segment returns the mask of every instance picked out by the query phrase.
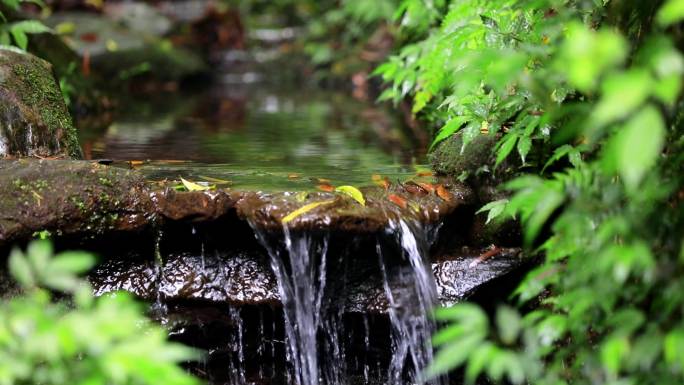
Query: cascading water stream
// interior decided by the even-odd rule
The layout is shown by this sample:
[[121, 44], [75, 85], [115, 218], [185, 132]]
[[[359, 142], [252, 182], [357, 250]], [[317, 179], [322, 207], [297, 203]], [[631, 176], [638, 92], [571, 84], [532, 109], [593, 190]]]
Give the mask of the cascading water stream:
[[[328, 247], [328, 236], [316, 237], [309, 234], [291, 234], [287, 226], [283, 226], [283, 243], [273, 245], [268, 235], [259, 231], [253, 226], [259, 240], [266, 248], [270, 256], [271, 266], [277, 278], [279, 293], [283, 304], [287, 347], [287, 353], [293, 365], [294, 383], [302, 385], [319, 385], [322, 375], [318, 361], [319, 351], [317, 336], [322, 324], [323, 304], [326, 280], [326, 270]], [[336, 384], [332, 378], [326, 378], [325, 384]]]
[[390, 263], [379, 241], [377, 245], [377, 252], [383, 277], [383, 285], [389, 306], [388, 310], [392, 329], [392, 358], [388, 372], [387, 384], [401, 384], [403, 376], [408, 376], [409, 383], [426, 383], [432, 385], [441, 385], [443, 381], [439, 378], [427, 381], [422, 374], [432, 360], [433, 354], [431, 339], [435, 327], [428, 315], [438, 303], [436, 288], [426, 255], [429, 248], [428, 236], [431, 231], [424, 231], [415, 224], [411, 226], [404, 220], [391, 221], [387, 230], [396, 240], [400, 248], [401, 264]]
[[[348, 385], [344, 343], [347, 339], [342, 318], [344, 306], [326, 297], [326, 281], [333, 278], [328, 276], [330, 234], [293, 233], [285, 225], [282, 236], [261, 232], [257, 227], [253, 226], [258, 239], [268, 252], [272, 268], [277, 278], [279, 291], [284, 310], [287, 360], [292, 364], [292, 376], [287, 382], [298, 385]], [[443, 379], [432, 379], [426, 382], [422, 374], [432, 359], [431, 335], [435, 327], [428, 316], [437, 302], [437, 292], [427, 256], [429, 241], [434, 232], [415, 224], [411, 224], [403, 220], [390, 221], [385, 235], [379, 236], [376, 250], [382, 273], [384, 292], [388, 299], [393, 353], [385, 383], [394, 385], [422, 383], [442, 385]], [[371, 362], [365, 362], [362, 376], [368, 381]], [[366, 348], [370, 352], [369, 337], [364, 337]], [[367, 319], [364, 323], [364, 333], [369, 333]], [[345, 278], [336, 273], [336, 280]], [[318, 362], [322, 356], [325, 362]]]

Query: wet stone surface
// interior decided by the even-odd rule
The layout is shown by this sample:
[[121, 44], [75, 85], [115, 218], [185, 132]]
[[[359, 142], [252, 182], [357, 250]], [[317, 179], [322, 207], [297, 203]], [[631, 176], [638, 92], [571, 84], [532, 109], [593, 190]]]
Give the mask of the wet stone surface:
[[153, 301], [157, 299], [170, 300], [200, 300], [233, 305], [263, 303], [277, 303], [279, 297], [277, 292], [275, 278], [261, 256], [245, 252], [228, 256], [215, 254], [211, 256], [202, 256], [184, 254], [169, 256], [160, 268], [153, 262], [135, 262], [123, 260], [110, 260], [100, 265], [89, 277], [97, 295], [119, 290], [129, 291], [142, 298]]
[[[185, 253], [165, 257], [161, 268], [155, 262], [126, 258], [105, 261], [89, 276], [96, 295], [121, 290], [129, 291], [142, 298], [151, 301], [197, 301], [211, 303], [221, 306], [227, 305], [238, 306], [248, 304], [279, 305], [280, 298], [275, 277], [271, 270], [267, 256], [255, 251], [243, 251], [230, 254], [209, 252], [204, 255]], [[459, 255], [442, 256], [431, 264], [440, 303], [447, 306], [463, 300], [473, 293], [479, 286], [510, 273], [523, 264], [519, 249], [507, 248], [484, 260], [479, 258], [488, 249], [463, 249]], [[348, 270], [346, 276], [335, 275], [335, 281], [345, 281], [344, 289], [337, 293], [337, 300], [344, 304], [345, 311], [352, 313], [387, 313], [388, 304], [381, 275], [372, 269], [372, 263], [370, 267]], [[398, 274], [390, 284], [400, 290], [402, 275]]]

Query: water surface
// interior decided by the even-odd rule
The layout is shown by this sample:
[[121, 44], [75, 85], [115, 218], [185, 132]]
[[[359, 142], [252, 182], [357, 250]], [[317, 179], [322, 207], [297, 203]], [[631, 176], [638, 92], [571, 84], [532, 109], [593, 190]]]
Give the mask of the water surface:
[[242, 85], [223, 84], [204, 91], [190, 94], [166, 93], [140, 100], [124, 100], [113, 122], [98, 130], [81, 126], [80, 136], [86, 157], [92, 159], [106, 158], [116, 161], [132, 161], [150, 179], [177, 179], [181, 177], [195, 181], [218, 179], [228, 181], [233, 188], [263, 190], [302, 190], [314, 188], [321, 183], [363, 185], [370, 184], [374, 174], [394, 180], [408, 179], [422, 168], [423, 156], [403, 129], [400, 120], [385, 108], [372, 103], [358, 101], [343, 93], [309, 88], [279, 88], [262, 84]]

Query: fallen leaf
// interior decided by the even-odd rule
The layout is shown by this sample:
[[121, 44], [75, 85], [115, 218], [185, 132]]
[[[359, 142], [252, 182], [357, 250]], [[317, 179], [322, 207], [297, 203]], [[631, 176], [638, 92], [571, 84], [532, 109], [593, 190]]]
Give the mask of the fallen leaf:
[[302, 176], [300, 174], [296, 173], [290, 173], [289, 175], [288, 173], [288, 178], [291, 179], [298, 179]]
[[285, 224], [306, 213], [322, 205], [329, 204], [335, 201], [333, 200], [323, 201], [315, 202], [305, 205], [294, 211], [289, 214], [282, 219], [282, 223]]
[[335, 191], [338, 192], [342, 193], [349, 196], [355, 200], [363, 206], [365, 206], [366, 202], [362, 192], [355, 187], [353, 186], [345, 185], [347, 186], [341, 186], [336, 188]]
[[386, 177], [382, 177], [381, 175], [377, 174], [373, 174], [371, 178], [374, 184], [384, 188], [386, 190], [390, 187], [390, 183], [388, 178]]
[[389, 200], [395, 204], [403, 209], [407, 209], [407, 200], [400, 196], [396, 194], [389, 194], [388, 196], [388, 200]]
[[189, 191], [204, 191], [209, 190], [213, 187], [209, 186], [203, 186], [193, 182], [183, 179], [185, 178], [180, 178], [181, 181], [184, 187]]
[[202, 175], [198, 176], [206, 181], [218, 184], [228, 184], [232, 183], [231, 181], [227, 180], [220, 179], [207, 176], [200, 176]]
[[489, 250], [481, 254], [474, 260], [469, 264], [469, 268], [475, 267], [476, 266], [480, 263], [485, 261], [490, 258], [500, 253], [501, 253], [502, 249], [494, 245], [489, 246]]
[[431, 194], [435, 192], [435, 187], [434, 185], [430, 183], [420, 182], [416, 182], [416, 184], [423, 188], [426, 191]]
[[335, 191], [335, 187], [329, 184], [321, 184], [317, 186], [318, 189], [325, 192], [331, 192]]
[[130, 168], [136, 168], [144, 164], [144, 161], [138, 160], [133, 160], [129, 161]]
[[317, 182], [321, 184], [331, 184], [331, 180], [330, 179], [322, 178], [317, 178]]
[[96, 33], [92, 32], [88, 32], [80, 35], [80, 40], [91, 43], [95, 42], [98, 40], [98, 36]]
[[434, 173], [431, 171], [420, 171], [415, 174], [420, 177], [425, 177], [434, 176]]
[[437, 185], [436, 192], [439, 197], [446, 201], [451, 201], [452, 197], [450, 192], [442, 185]]
[[428, 194], [428, 191], [422, 188], [422, 186], [421, 186], [416, 183], [412, 181], [407, 181], [407, 182], [403, 184], [404, 189], [408, 192], [414, 195], [424, 195]]

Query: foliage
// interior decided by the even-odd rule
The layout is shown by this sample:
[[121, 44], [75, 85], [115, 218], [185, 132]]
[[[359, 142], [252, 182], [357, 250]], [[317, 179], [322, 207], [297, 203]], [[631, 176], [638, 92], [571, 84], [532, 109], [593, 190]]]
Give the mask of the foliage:
[[[36, 20], [23, 20], [8, 22], [4, 14], [0, 11], [0, 45], [8, 46], [13, 45], [25, 51], [28, 45], [28, 35], [40, 33], [51, 32], [50, 28], [46, 26], [41, 22]], [[0, 4], [14, 11], [18, 10], [22, 3], [32, 3], [44, 7], [44, 3], [40, 0], [1, 0]]]
[[[23, 289], [23, 294], [0, 303], [0, 385], [39, 384], [46, 385], [69, 384], [107, 385], [120, 384], [165, 384], [188, 385], [198, 382], [174, 364], [195, 358], [195, 353], [188, 348], [166, 342], [166, 334], [160, 327], [152, 325], [143, 315], [141, 309], [128, 294], [122, 292], [93, 299], [91, 286], [75, 276], [90, 269], [95, 261], [92, 255], [81, 252], [65, 252], [54, 256], [49, 241], [35, 241], [29, 245], [25, 254], [16, 248], [9, 257], [9, 270]], [[59, 299], [67, 295], [70, 301]]]
[[[407, 45], [376, 70], [390, 86], [380, 98], [397, 101], [412, 97], [414, 114], [439, 126], [436, 142], [461, 131], [464, 146], [481, 134], [498, 136], [497, 164], [510, 156], [518, 156], [529, 173], [505, 184], [512, 197], [485, 206], [490, 221], [510, 216], [521, 218], [528, 255], [541, 254], [544, 262], [530, 274], [514, 294], [521, 312], [504, 306], [496, 312], [493, 329], [485, 311], [469, 303], [437, 311], [436, 318], [449, 324], [433, 338], [442, 347], [429, 373], [435, 375], [463, 365], [469, 383], [485, 373], [491, 380], [541, 384], [619, 384], [682, 383], [684, 379], [683, 275], [684, 259], [682, 200], [684, 169], [681, 88], [684, 60], [677, 47], [682, 47], [681, 22], [684, 17], [683, 0], [655, 1], [465, 0], [451, 2], [443, 15], [428, 26], [425, 37]], [[406, 0], [403, 8], [418, 7], [422, 0]]]

